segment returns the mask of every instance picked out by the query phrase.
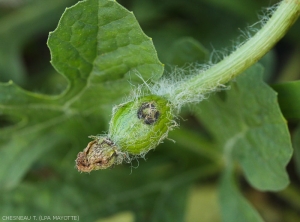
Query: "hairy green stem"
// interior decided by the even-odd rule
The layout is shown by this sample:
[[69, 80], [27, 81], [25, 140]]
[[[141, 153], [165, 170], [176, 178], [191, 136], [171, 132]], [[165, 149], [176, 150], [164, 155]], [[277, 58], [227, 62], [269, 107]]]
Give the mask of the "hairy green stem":
[[[140, 157], [144, 157], [149, 150], [153, 149], [167, 137], [169, 132], [179, 125], [175, 120], [176, 114], [180, 109], [183, 104], [201, 101], [204, 97], [203, 94], [210, 92], [217, 88], [220, 84], [224, 84], [249, 67], [261, 58], [286, 32], [299, 16], [300, 0], [284, 0], [278, 7], [272, 16], [259, 32], [230, 55], [220, 62], [209, 69], [187, 80], [185, 78], [174, 83], [170, 80], [163, 78], [150, 90], [152, 94], [139, 96], [131, 101], [116, 106], [113, 110], [113, 114], [108, 133], [107, 135], [91, 136], [94, 140], [88, 144], [84, 150], [78, 154], [76, 161], [77, 169], [82, 172], [89, 172], [93, 170], [105, 169], [113, 165], [121, 164], [123, 162], [130, 162], [133, 158]], [[219, 157], [213, 152], [203, 152], [217, 163], [219, 162]]]
[[239, 48], [227, 57], [218, 63], [199, 75], [197, 75], [179, 86], [176, 90], [176, 94], [182, 93], [188, 89], [192, 92], [205, 94], [220, 84], [226, 83], [244, 71], [259, 60], [263, 56], [284, 36], [287, 31], [299, 17], [300, 7], [300, 0], [283, 0], [267, 23], [252, 37]]

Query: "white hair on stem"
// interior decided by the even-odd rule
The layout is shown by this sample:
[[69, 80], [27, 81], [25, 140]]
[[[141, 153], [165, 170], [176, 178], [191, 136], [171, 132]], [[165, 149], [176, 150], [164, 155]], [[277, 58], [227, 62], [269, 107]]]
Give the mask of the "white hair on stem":
[[245, 30], [240, 30], [241, 34], [234, 43], [232, 47], [221, 50], [217, 50], [213, 49], [209, 61], [205, 64], [188, 64], [183, 67], [173, 67], [169, 73], [165, 73], [159, 80], [152, 82], [150, 78], [146, 80], [138, 73], [135, 74], [144, 82], [142, 84], [135, 87], [127, 101], [132, 101], [137, 99], [142, 96], [150, 94], [161, 96], [167, 98], [171, 103], [175, 111], [179, 113], [183, 105], [194, 103], [198, 103], [207, 98], [210, 93], [229, 88], [223, 84], [236, 76], [236, 68], [234, 67], [225, 78], [220, 75], [213, 75], [208, 71], [218, 65], [219, 62], [228, 58], [242, 47], [253, 38], [255, 34], [259, 32], [267, 23], [280, 4], [280, 2], [270, 7], [264, 8], [259, 15], [259, 21], [250, 26]]
[[[125, 109], [127, 104], [118, 105], [113, 111], [113, 119], [110, 123], [110, 129], [107, 135], [93, 137], [95, 141], [90, 142], [83, 152], [79, 153], [76, 160], [77, 167], [79, 171], [89, 172], [94, 169], [102, 169], [107, 168], [114, 164], [119, 164], [123, 162], [130, 162], [133, 158], [140, 157], [144, 157], [149, 150], [153, 149], [167, 137], [170, 130], [177, 126], [175, 119], [182, 106], [189, 103], [197, 103], [208, 97], [209, 93], [226, 88], [224, 84], [233, 79], [239, 74], [255, 63], [273, 47], [284, 35], [299, 16], [300, 12], [300, 0], [285, 0], [274, 6], [266, 9], [259, 22], [249, 27], [242, 35], [246, 40], [235, 44], [230, 54], [218, 51], [214, 51], [220, 60], [217, 64], [213, 57], [206, 65], [189, 65], [184, 68], [175, 67], [171, 72], [165, 75], [158, 81], [145, 80], [139, 75], [144, 83], [135, 87], [132, 93], [128, 98], [127, 105], [130, 105], [130, 109]], [[161, 109], [164, 113], [164, 117], [160, 120], [169, 120], [161, 124], [153, 125], [149, 128], [136, 120], [138, 102], [144, 101], [142, 96], [152, 95], [157, 98], [161, 97], [162, 105]], [[90, 165], [85, 164], [89, 161], [89, 149], [95, 149], [92, 151], [98, 155], [92, 156]], [[120, 115], [115, 115], [118, 107], [120, 111]], [[142, 139], [138, 138], [139, 134], [142, 129]], [[128, 147], [136, 144], [138, 149], [135, 147], [129, 149]], [[262, 26], [259, 32], [256, 26]], [[130, 123], [132, 118], [135, 122], [135, 124]], [[252, 36], [253, 31], [258, 33]], [[127, 132], [134, 128], [132, 132]], [[148, 140], [148, 144], [143, 143]], [[95, 152], [100, 150], [100, 154]], [[142, 147], [137, 145], [144, 144]], [[130, 124], [129, 126], [121, 124]]]

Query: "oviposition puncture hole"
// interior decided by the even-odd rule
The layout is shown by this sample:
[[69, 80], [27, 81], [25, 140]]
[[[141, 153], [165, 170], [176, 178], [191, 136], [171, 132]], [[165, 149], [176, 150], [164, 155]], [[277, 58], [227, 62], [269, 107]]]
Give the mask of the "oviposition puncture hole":
[[160, 113], [157, 109], [153, 101], [152, 102], [148, 102], [142, 103], [142, 104], [137, 113], [137, 115], [139, 119], [143, 119], [145, 124], [150, 125], [154, 124], [157, 120], [159, 117]]

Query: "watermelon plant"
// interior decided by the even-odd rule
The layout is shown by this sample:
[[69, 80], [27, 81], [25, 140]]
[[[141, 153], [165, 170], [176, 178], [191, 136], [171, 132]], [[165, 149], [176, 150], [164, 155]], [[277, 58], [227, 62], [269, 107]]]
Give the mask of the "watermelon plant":
[[[233, 1], [223, 2], [198, 0], [188, 4], [182, 0], [157, 2], [135, 0], [120, 2], [133, 11], [128, 10], [115, 1], [109, 0], [60, 1], [56, 0], [33, 0], [12, 5], [12, 2], [3, 2], [0, 16], [0, 81], [0, 120], [1, 166], [0, 171], [1, 213], [2, 221], [17, 215], [17, 220], [24, 220], [23, 216], [53, 221], [71, 215], [73, 220], [94, 221], [252, 221], [298, 221], [300, 206], [299, 174], [300, 170], [298, 121], [300, 117], [299, 46], [299, 22], [290, 30], [300, 14], [300, 0], [282, 1], [264, 9], [260, 14], [259, 21], [247, 27], [230, 47], [225, 48], [229, 40], [238, 34], [234, 31], [246, 21], [255, 21], [255, 15], [262, 3]], [[57, 28], [49, 34], [47, 43], [50, 50], [52, 69], [37, 43], [43, 32], [57, 24]], [[286, 37], [276, 47], [271, 49], [287, 33]], [[58, 23], [58, 18], [66, 6], [70, 6], [63, 13]], [[281, 54], [288, 53], [288, 59]], [[216, 47], [224, 48], [217, 52]]]

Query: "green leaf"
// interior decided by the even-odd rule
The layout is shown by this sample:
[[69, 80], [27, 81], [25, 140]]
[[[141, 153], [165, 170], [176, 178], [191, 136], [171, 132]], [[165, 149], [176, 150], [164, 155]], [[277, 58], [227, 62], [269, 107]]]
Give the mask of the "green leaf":
[[[102, 171], [92, 174], [80, 174], [76, 172], [70, 162], [56, 166], [57, 170], [52, 168], [36, 168], [30, 176], [34, 178], [40, 175], [44, 175], [48, 170], [48, 175], [46, 180], [35, 181], [34, 179], [22, 183], [14, 189], [9, 191], [0, 191], [1, 199], [0, 198], [1, 212], [4, 215], [11, 215], [15, 212], [25, 215], [79, 215], [82, 221], [91, 221], [114, 214], [121, 211], [130, 211], [136, 214], [136, 220], [141, 221], [183, 221], [184, 213], [185, 209], [184, 204], [185, 197], [188, 190], [187, 185], [196, 180], [201, 180], [216, 171], [215, 167], [207, 166], [182, 172], [178, 172], [175, 163], [171, 168], [168, 161], [155, 161], [155, 163], [146, 162], [130, 175], [130, 171], [129, 167], [117, 168], [113, 170]], [[142, 212], [144, 215], [143, 219], [137, 220]], [[62, 159], [56, 161], [61, 163]], [[172, 202], [167, 198], [171, 198]]]
[[[137, 80], [136, 72], [142, 75], [146, 79], [151, 77], [158, 79], [163, 71], [163, 65], [159, 62], [154, 48], [151, 39], [143, 33], [132, 13], [127, 10], [114, 1], [108, 0], [90, 0], [81, 2], [67, 10], [62, 17], [56, 30], [50, 34], [48, 44], [51, 50], [52, 63], [55, 68], [69, 79], [70, 83], [70, 89], [64, 96], [64, 100], [70, 96], [79, 92], [87, 90], [93, 92], [98, 83], [109, 81], [113, 85], [113, 80], [126, 79]], [[114, 88], [106, 88], [107, 94], [113, 94]], [[84, 97], [94, 105], [94, 99]], [[121, 88], [118, 81], [115, 87]]]
[[179, 40], [174, 43], [170, 51], [170, 63], [175, 65], [182, 66], [183, 66], [190, 63], [199, 63], [203, 62], [208, 59], [208, 52], [204, 47], [204, 46], [197, 41], [192, 38], [188, 37]]
[[278, 93], [278, 101], [283, 114], [287, 119], [298, 120], [300, 119], [300, 81], [292, 81], [294, 82], [289, 82], [277, 84], [272, 86]]
[[113, 104], [120, 102], [122, 97], [129, 92], [131, 86], [128, 81], [135, 83], [141, 80], [134, 74], [139, 73], [145, 80], [151, 77], [155, 79], [160, 77], [164, 69], [158, 59], [151, 39], [143, 33], [132, 13], [127, 10], [114, 1], [106, 0], [90, 0], [81, 2], [66, 10], [60, 21], [57, 29], [50, 34], [48, 44], [51, 51], [53, 66], [70, 81], [68, 88], [62, 95], [54, 97], [32, 93], [23, 90], [12, 83], [0, 84], [0, 114], [6, 118], [18, 121], [15, 125], [0, 129], [0, 138], [1, 146], [0, 155], [6, 157], [1, 161], [0, 174], [0, 183], [2, 188], [11, 188], [15, 186], [35, 160], [45, 153], [45, 151], [68, 141], [72, 144], [80, 144], [83, 148], [86, 144], [88, 135], [101, 133], [104, 128], [103, 118], [108, 118]]
[[22, 49], [26, 43], [42, 33], [43, 31], [53, 27], [66, 6], [76, 2], [75, 0], [47, 0], [41, 1], [35, 0], [24, 6], [14, 12], [7, 15], [0, 20], [0, 81], [5, 82], [12, 80], [19, 84], [24, 84], [26, 80], [26, 71], [22, 59]]
[[275, 61], [276, 55], [274, 50], [271, 50], [264, 56], [259, 60], [259, 63], [264, 67], [263, 80], [268, 83], [269, 82], [271, 81], [272, 76], [275, 72], [275, 68], [276, 60]]
[[152, 215], [151, 222], [158, 222], [162, 221], [167, 222], [180, 222], [184, 221], [185, 213], [185, 208], [187, 196], [188, 188], [187, 186], [182, 186], [178, 187], [175, 187], [170, 189], [170, 187], [166, 187], [163, 189], [155, 202], [154, 209]]
[[247, 222], [263, 222], [263, 220], [260, 216], [256, 211], [241, 194], [238, 189], [234, 180], [233, 176], [232, 167], [228, 167], [223, 174], [220, 185], [219, 190], [219, 195], [221, 207], [222, 222], [227, 222], [240, 221]]
[[285, 168], [291, 157], [292, 153], [291, 143], [289, 133], [286, 122], [281, 113], [277, 102], [276, 93], [262, 81], [262, 74], [263, 70], [260, 65], [255, 65], [244, 73], [239, 76], [236, 80], [230, 84], [230, 90], [224, 91], [212, 96], [207, 100], [201, 103], [197, 115], [201, 120], [205, 126], [211, 133], [219, 147], [225, 158], [225, 163], [229, 163], [236, 160], [240, 163], [248, 181], [256, 188], [262, 190], [280, 190], [286, 187], [289, 182], [288, 176]]
[[294, 158], [296, 171], [299, 178], [300, 178], [300, 127], [299, 125], [293, 134], [293, 140], [294, 154]]

